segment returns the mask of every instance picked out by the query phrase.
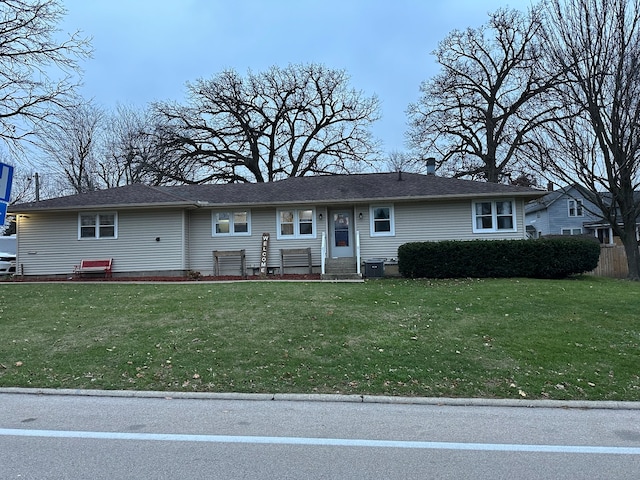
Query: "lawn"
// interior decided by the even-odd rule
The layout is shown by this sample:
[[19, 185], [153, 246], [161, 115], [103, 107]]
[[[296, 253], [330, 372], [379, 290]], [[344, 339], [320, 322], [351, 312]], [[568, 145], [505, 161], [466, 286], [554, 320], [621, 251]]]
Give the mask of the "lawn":
[[0, 386], [179, 391], [279, 393], [327, 393], [416, 396], [640, 401], [640, 283], [585, 276], [570, 280], [494, 279], [445, 281], [382, 279], [360, 283], [268, 282], [147, 284], [54, 282], [46, 284], [0, 283]]

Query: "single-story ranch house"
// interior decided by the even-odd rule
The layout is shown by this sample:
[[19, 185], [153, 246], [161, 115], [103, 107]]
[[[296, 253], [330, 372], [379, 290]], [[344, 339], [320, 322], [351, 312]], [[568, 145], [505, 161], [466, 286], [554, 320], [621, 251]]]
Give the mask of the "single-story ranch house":
[[360, 276], [369, 259], [382, 262], [388, 273], [394, 271], [399, 246], [412, 241], [526, 239], [524, 206], [528, 201], [542, 196], [546, 192], [523, 187], [398, 172], [394, 173], [299, 177], [268, 183], [187, 185], [154, 187], [138, 184], [9, 206], [17, 221], [17, 275], [44, 276], [71, 275], [84, 259], [112, 259], [113, 276], [185, 275], [196, 272], [201, 275], [240, 275], [294, 273], [348, 273]]

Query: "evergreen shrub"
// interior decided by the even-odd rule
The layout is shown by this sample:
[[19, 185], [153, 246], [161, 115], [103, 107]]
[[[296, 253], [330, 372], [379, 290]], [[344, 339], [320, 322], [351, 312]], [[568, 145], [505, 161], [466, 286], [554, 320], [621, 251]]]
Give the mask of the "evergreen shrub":
[[550, 237], [533, 240], [484, 240], [462, 241], [414, 242], [401, 245], [398, 250], [398, 267], [401, 275], [410, 278], [504, 278], [515, 277], [538, 278], [562, 278], [591, 271], [597, 267], [600, 253], [600, 246], [596, 239], [574, 236]]

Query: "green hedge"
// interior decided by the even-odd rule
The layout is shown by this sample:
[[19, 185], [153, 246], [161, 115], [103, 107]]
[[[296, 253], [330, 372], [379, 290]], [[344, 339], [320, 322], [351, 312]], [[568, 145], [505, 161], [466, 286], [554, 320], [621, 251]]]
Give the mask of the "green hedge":
[[533, 240], [494, 240], [423, 242], [415, 242], [401, 245], [398, 250], [398, 268], [402, 276], [412, 278], [497, 278], [518, 277], [541, 278], [562, 278], [590, 271], [597, 267], [600, 253], [599, 243], [592, 238], [566, 236]]

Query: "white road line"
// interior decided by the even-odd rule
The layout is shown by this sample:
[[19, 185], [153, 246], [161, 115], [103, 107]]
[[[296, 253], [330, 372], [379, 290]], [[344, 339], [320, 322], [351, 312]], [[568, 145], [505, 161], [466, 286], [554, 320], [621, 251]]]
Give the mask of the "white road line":
[[635, 447], [552, 445], [509, 444], [438, 442], [350, 439], [290, 437], [246, 436], [168, 434], [113, 432], [71, 431], [14, 429], [0, 429], [0, 436], [38, 437], [47, 438], [68, 438], [147, 441], [229, 443], [284, 445], [324, 446], [379, 448], [486, 451], [553, 453], [634, 455], [640, 455], [640, 448]]

